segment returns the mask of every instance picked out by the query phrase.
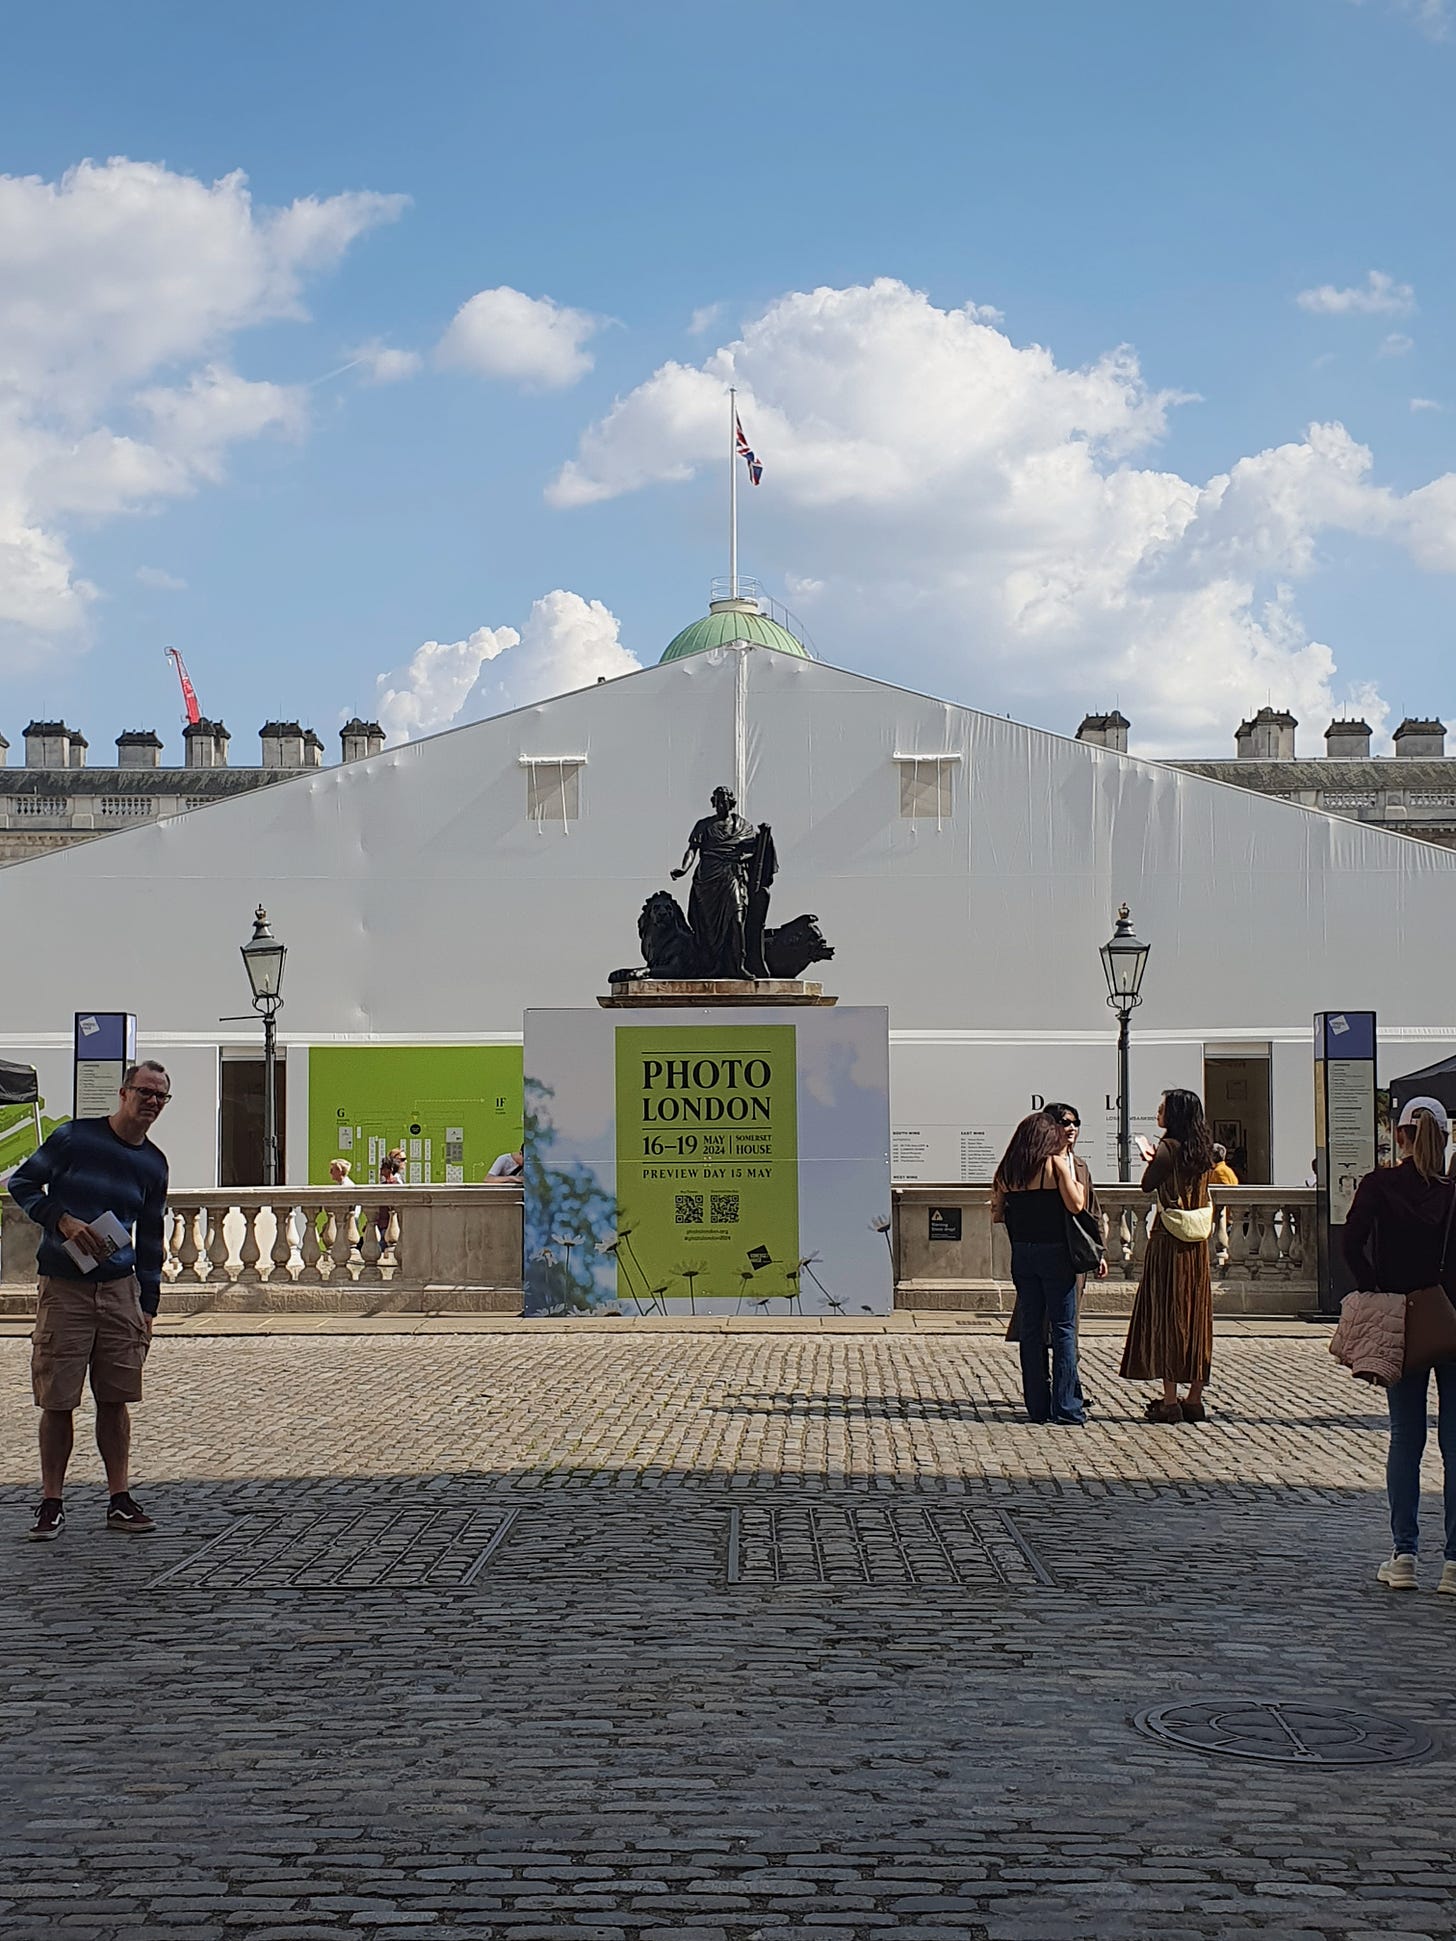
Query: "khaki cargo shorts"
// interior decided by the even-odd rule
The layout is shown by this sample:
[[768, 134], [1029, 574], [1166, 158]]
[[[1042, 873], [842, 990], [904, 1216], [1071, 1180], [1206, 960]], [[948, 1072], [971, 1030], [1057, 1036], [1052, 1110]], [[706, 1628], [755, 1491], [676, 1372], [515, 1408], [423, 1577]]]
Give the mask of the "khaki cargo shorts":
[[32, 1354], [32, 1379], [35, 1404], [45, 1410], [73, 1411], [79, 1405], [88, 1368], [93, 1396], [103, 1402], [138, 1401], [142, 1395], [142, 1372], [150, 1341], [137, 1278], [133, 1276], [97, 1283], [42, 1276], [38, 1284], [38, 1307]]

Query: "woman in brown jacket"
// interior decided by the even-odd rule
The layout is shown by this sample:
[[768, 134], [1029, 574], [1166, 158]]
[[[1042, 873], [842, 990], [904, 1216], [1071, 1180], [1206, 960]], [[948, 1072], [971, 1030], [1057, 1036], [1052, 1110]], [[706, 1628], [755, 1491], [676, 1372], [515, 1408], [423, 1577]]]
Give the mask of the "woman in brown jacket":
[[[1164, 1094], [1156, 1118], [1165, 1135], [1154, 1152], [1142, 1143], [1147, 1163], [1141, 1190], [1155, 1196], [1158, 1212], [1149, 1236], [1120, 1372], [1127, 1379], [1161, 1381], [1163, 1394], [1146, 1404], [1147, 1419], [1165, 1423], [1203, 1421], [1207, 1413], [1201, 1397], [1210, 1372], [1212, 1344], [1212, 1298], [1209, 1249], [1212, 1210], [1207, 1181], [1214, 1165], [1213, 1144], [1198, 1094], [1173, 1088]], [[1162, 1217], [1166, 1207], [1177, 1225], [1202, 1226], [1204, 1209], [1210, 1209], [1202, 1237], [1179, 1238]], [[1187, 1385], [1187, 1396], [1178, 1397], [1179, 1383]], [[1191, 1224], [1178, 1216], [1194, 1214]]]

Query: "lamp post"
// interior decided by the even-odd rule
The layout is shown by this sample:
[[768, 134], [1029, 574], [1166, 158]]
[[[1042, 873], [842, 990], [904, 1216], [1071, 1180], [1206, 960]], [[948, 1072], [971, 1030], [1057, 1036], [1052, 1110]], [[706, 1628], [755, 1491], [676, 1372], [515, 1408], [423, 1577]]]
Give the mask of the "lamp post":
[[1139, 992], [1150, 948], [1134, 935], [1128, 904], [1120, 905], [1114, 936], [1099, 951], [1108, 988], [1107, 1004], [1118, 1013], [1119, 1107], [1118, 1146], [1119, 1181], [1125, 1185], [1131, 1180], [1131, 1138], [1129, 1040], [1130, 1013], [1141, 1003]]
[[281, 990], [287, 946], [273, 938], [265, 908], [260, 904], [256, 911], [252, 938], [240, 948], [252, 991], [253, 1008], [262, 1014], [264, 1027], [264, 1111], [263, 1154], [264, 1186], [273, 1187], [279, 1185], [278, 1144], [276, 1118], [276, 1013], [282, 1002]]

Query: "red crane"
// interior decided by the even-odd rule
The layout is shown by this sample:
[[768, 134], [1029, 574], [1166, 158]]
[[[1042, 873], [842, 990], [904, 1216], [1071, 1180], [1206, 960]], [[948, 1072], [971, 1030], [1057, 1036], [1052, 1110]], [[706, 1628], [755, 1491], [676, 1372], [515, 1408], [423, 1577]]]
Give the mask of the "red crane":
[[180, 652], [172, 646], [165, 650], [166, 655], [173, 661], [181, 687], [188, 724], [193, 726], [201, 720], [200, 710], [196, 695]]

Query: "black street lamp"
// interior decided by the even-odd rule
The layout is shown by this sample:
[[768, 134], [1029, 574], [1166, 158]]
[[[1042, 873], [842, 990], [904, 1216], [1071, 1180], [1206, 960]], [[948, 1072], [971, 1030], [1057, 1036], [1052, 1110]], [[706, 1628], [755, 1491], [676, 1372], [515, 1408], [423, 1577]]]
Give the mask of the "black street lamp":
[[262, 1014], [264, 1026], [264, 1112], [263, 1153], [264, 1185], [272, 1188], [279, 1184], [279, 1154], [276, 1118], [276, 1053], [275, 1016], [282, 1003], [281, 991], [287, 947], [272, 936], [265, 908], [260, 904], [256, 911], [252, 938], [240, 948], [252, 991], [253, 1007]]
[[1128, 904], [1121, 904], [1113, 937], [1100, 950], [1108, 990], [1107, 1003], [1118, 1013], [1119, 1103], [1118, 1153], [1119, 1182], [1131, 1183], [1131, 1138], [1129, 1044], [1129, 1022], [1131, 1013], [1141, 1002], [1139, 992], [1150, 948], [1138, 940], [1133, 931]]

